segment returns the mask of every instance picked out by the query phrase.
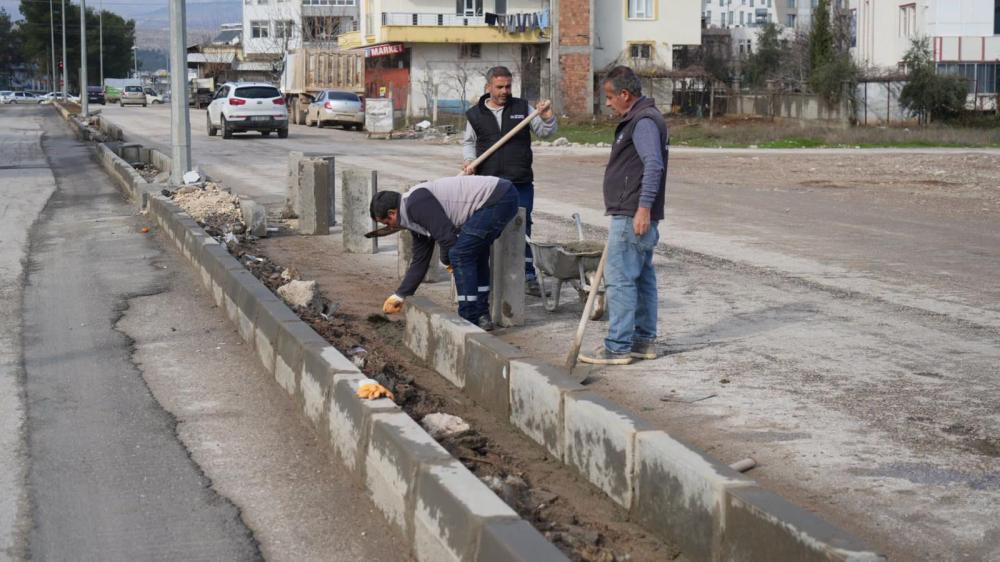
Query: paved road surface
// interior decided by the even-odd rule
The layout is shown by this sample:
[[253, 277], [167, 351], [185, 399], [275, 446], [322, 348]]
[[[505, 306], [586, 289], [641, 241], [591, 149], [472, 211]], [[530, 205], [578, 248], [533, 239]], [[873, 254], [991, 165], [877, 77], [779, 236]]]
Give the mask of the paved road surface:
[[[590, 387], [729, 461], [753, 454], [762, 464], [751, 474], [768, 486], [859, 534], [901, 560], [979, 560], [1000, 558], [1000, 289], [1000, 198], [994, 152], [921, 151], [831, 152], [678, 151], [672, 156], [667, 221], [661, 228], [662, 248], [656, 262], [661, 293], [661, 359], [624, 368], [601, 370]], [[288, 140], [247, 136], [229, 141], [193, 133], [196, 162], [238, 191], [277, 205], [284, 198], [287, 150], [334, 152], [339, 164], [378, 168], [387, 185], [454, 173], [458, 148], [407, 141], [369, 141], [362, 134], [294, 127]], [[599, 188], [603, 150], [542, 148], [536, 152], [538, 238], [555, 239], [575, 236], [565, 218], [578, 209], [597, 237], [603, 226]], [[505, 338], [551, 360], [559, 361], [575, 326], [574, 305], [549, 316], [532, 300], [528, 326], [504, 333]], [[169, 142], [168, 111], [108, 108], [107, 112], [136, 141], [155, 145]], [[283, 257], [300, 270], [322, 276], [336, 241], [299, 238]], [[353, 260], [351, 276], [367, 274], [370, 284], [385, 276], [384, 291], [391, 291], [396, 260], [389, 255]], [[979, 180], [962, 186], [935, 180], [938, 167], [951, 177], [974, 172]], [[597, 344], [603, 325], [591, 328], [586, 345]], [[869, 186], [856, 169], [877, 169]], [[425, 288], [421, 292], [446, 299], [446, 289]], [[899, 185], [886, 186], [882, 181], [896, 177]]]
[[[141, 234], [144, 218], [135, 215], [91, 157], [91, 149], [73, 140], [52, 108], [7, 107], [0, 111], [0, 175], [4, 192], [0, 252], [3, 268], [0, 330], [0, 559], [75, 560], [309, 560], [397, 560], [398, 548], [395, 536], [374, 531], [385, 525], [363, 493], [322, 450], [291, 408], [187, 270], [155, 235]], [[31, 266], [19, 275], [21, 257]]]

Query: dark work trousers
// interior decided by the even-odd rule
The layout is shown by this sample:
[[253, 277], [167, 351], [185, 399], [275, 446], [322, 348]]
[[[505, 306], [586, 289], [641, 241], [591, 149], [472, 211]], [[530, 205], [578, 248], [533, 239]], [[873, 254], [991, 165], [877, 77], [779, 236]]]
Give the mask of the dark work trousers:
[[[448, 253], [450, 263], [453, 269], [456, 285], [460, 316], [475, 324], [481, 315], [489, 313], [489, 299], [491, 278], [490, 265], [490, 251], [492, 243], [498, 238], [508, 223], [518, 214], [518, 191], [510, 190], [494, 205], [477, 210], [463, 225], [455, 244]], [[511, 184], [502, 179], [498, 187]]]
[[[533, 182], [513, 183], [517, 190], [519, 199], [519, 206], [526, 208], [526, 216], [525, 229], [526, 236], [530, 237], [532, 233], [532, 216], [534, 193], [534, 189]], [[536, 272], [533, 263], [533, 255], [530, 247], [525, 243], [525, 277], [527, 281], [536, 279]]]

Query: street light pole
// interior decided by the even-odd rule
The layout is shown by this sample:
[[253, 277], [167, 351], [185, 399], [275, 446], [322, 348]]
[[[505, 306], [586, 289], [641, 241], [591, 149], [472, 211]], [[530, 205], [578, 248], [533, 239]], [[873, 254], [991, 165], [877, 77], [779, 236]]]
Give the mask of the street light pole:
[[100, 71], [100, 85], [103, 89], [104, 82], [103, 61], [103, 0], [100, 0], [99, 5], [99, 52], [100, 61], [99, 65]]
[[61, 11], [62, 25], [62, 91], [64, 103], [68, 101], [68, 82], [67, 75], [68, 71], [67, 60], [66, 37], [65, 4], [65, 0], [61, 0], [62, 7]]
[[188, 108], [188, 94], [187, 81], [185, 0], [170, 0], [170, 34], [171, 38], [170, 53], [171, 103], [171, 130], [172, 154], [171, 185], [183, 185], [183, 174], [191, 169], [191, 152], [190, 148], [191, 138]]
[[133, 50], [134, 72], [134, 78], [139, 78], [138, 71], [137, 50], [137, 46], [133, 44], [132, 50]]
[[86, 8], [85, 4], [86, 0], [80, 0], [80, 26], [81, 40], [80, 38], [81, 50], [80, 86], [81, 114], [85, 119], [89, 114], [89, 103], [87, 89], [87, 56], [86, 33]]
[[56, 70], [54, 32], [54, 19], [53, 0], [49, 0], [50, 6], [50, 28], [51, 50], [51, 72], [52, 82], [50, 91], [54, 93], [57, 89], [56, 82]]

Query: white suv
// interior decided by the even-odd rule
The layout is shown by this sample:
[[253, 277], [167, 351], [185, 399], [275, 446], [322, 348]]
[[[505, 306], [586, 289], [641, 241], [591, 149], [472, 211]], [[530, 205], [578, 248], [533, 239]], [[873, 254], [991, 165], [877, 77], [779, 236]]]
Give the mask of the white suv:
[[272, 131], [277, 131], [280, 138], [288, 138], [288, 113], [284, 98], [276, 87], [265, 83], [230, 83], [220, 85], [207, 109], [207, 134], [214, 137], [221, 128], [224, 138], [229, 139], [234, 132], [251, 131], [259, 131], [264, 137]]

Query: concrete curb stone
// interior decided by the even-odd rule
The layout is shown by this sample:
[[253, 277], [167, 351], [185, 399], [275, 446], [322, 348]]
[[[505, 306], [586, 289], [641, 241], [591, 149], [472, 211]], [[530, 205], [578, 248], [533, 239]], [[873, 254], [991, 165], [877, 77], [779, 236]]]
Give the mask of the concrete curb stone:
[[365, 473], [365, 453], [368, 448], [372, 419], [375, 414], [403, 412], [393, 401], [381, 400], [371, 401], [357, 399], [356, 392], [361, 382], [367, 378], [361, 373], [334, 374], [334, 384], [328, 416], [329, 424], [328, 430], [333, 448], [347, 467], [358, 475], [363, 482], [366, 478]]
[[465, 376], [465, 394], [478, 404], [503, 419], [508, 419], [510, 415], [510, 360], [527, 358], [526, 353], [490, 334], [483, 333], [466, 335], [463, 369]]
[[562, 462], [566, 449], [563, 416], [564, 394], [575, 391], [583, 391], [584, 387], [572, 380], [558, 369], [546, 363], [533, 359], [518, 359], [509, 361], [510, 371], [510, 420], [512, 424]]
[[486, 522], [480, 533], [480, 537], [478, 550], [474, 559], [478, 562], [555, 562], [565, 560], [565, 556], [555, 547], [539, 535], [536, 530], [523, 520], [513, 521], [502, 521], [494, 520]]
[[[466, 336], [474, 334], [484, 334], [484, 331], [455, 315], [448, 313], [424, 297], [408, 297], [404, 309], [407, 325], [404, 343], [412, 352], [432, 366], [435, 370], [458, 388], [464, 388], [465, 384], [464, 353]], [[413, 329], [409, 329], [412, 321]]]
[[475, 553], [479, 534], [485, 522], [496, 520], [517, 521], [519, 516], [461, 464], [452, 457], [445, 465], [421, 465], [416, 482], [414, 519], [414, 543], [417, 554], [422, 559], [459, 562], [471, 558]]
[[564, 394], [563, 412], [564, 442], [564, 462], [574, 468], [626, 510], [631, 507], [633, 495], [634, 438], [639, 431], [653, 429], [648, 423], [633, 416], [627, 411], [592, 392], [568, 392]]

